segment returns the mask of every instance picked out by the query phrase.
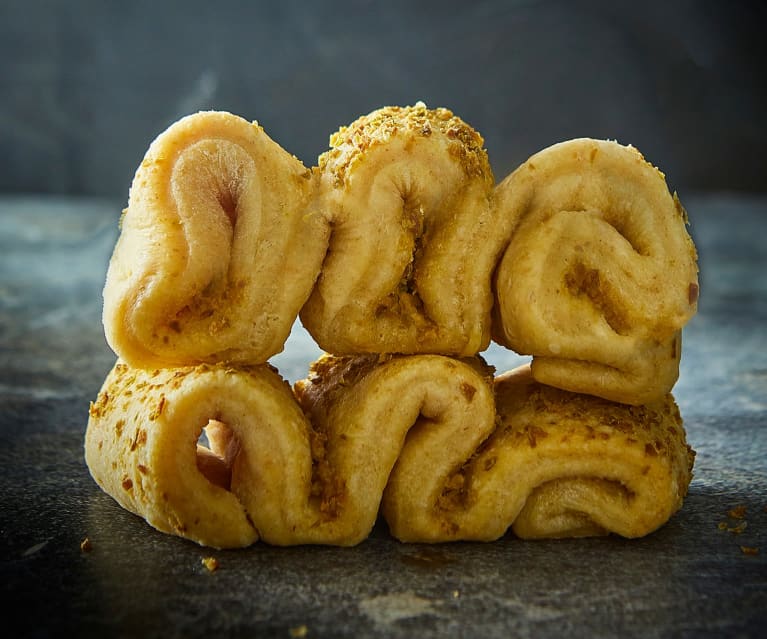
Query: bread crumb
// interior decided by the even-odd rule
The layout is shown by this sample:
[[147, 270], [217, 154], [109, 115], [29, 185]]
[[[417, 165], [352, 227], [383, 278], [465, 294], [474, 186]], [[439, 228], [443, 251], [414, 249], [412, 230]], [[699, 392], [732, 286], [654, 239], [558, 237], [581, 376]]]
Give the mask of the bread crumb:
[[739, 505], [728, 511], [728, 517], [735, 519], [742, 519], [745, 517], [747, 509], [745, 505]]
[[302, 625], [295, 627], [289, 629], [289, 633], [291, 637], [296, 638], [301, 638], [306, 637], [308, 633], [308, 629], [306, 625], [302, 623]]
[[727, 512], [727, 516], [729, 520], [739, 520], [733, 526], [731, 521], [721, 521], [718, 525], [718, 529], [726, 531], [735, 534], [740, 534], [747, 528], [748, 523], [745, 519], [747, 511], [747, 506], [742, 504], [734, 507]]
[[452, 591], [452, 597], [455, 599], [459, 598], [460, 594], [460, 591], [456, 589]]
[[745, 520], [740, 522], [736, 526], [730, 527], [726, 530], [734, 534], [741, 534], [745, 530], [747, 526], [747, 522]]
[[87, 536], [81, 541], [80, 546], [80, 550], [85, 553], [90, 552], [92, 549], [92, 545], [90, 540]]
[[213, 557], [203, 557], [201, 562], [207, 569], [211, 573], [216, 571], [219, 567], [219, 563], [217, 559]]
[[754, 556], [759, 554], [759, 547], [740, 546], [740, 548], [743, 554], [748, 555]]
[[736, 525], [730, 526], [728, 522], [724, 521], [719, 523], [717, 527], [720, 530], [726, 531], [735, 534], [740, 534], [745, 531], [748, 525], [747, 521], [743, 520]]

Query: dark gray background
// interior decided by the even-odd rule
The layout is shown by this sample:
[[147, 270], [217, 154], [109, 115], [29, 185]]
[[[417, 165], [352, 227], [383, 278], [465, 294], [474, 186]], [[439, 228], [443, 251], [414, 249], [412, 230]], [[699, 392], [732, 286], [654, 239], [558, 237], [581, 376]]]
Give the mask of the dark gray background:
[[454, 1], [324, 2], [231, 2], [203, 0], [176, 2], [72, 0], [60, 2], [0, 1], [0, 193], [46, 193], [105, 196], [125, 201], [132, 176], [151, 140], [175, 119], [200, 109], [223, 109], [260, 121], [271, 137], [310, 166], [327, 147], [328, 136], [340, 126], [379, 106], [424, 101], [430, 106], [448, 106], [482, 133], [498, 180], [538, 149], [574, 136], [606, 137], [633, 144], [666, 173], [670, 187], [680, 190], [765, 190], [767, 171], [763, 150], [767, 142], [765, 74], [764, 2]]

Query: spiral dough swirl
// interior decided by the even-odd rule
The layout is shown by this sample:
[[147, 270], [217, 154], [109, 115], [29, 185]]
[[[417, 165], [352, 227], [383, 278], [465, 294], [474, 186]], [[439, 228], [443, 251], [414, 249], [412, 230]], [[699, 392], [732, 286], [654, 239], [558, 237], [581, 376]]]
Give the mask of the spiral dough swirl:
[[534, 155], [496, 187], [496, 205], [512, 223], [513, 230], [495, 276], [494, 338], [520, 354], [533, 355], [533, 376], [545, 384], [638, 405], [665, 395], [677, 381], [681, 344], [681, 329], [696, 312], [698, 295], [697, 256], [686, 226], [688, 218], [677, 197], [670, 193], [662, 173], [645, 161], [637, 150], [611, 141], [579, 139], [556, 144]]
[[504, 241], [496, 211], [491, 205], [494, 180], [481, 135], [447, 109], [427, 109], [422, 103], [409, 108], [387, 107], [363, 116], [331, 137], [331, 149], [319, 158], [321, 207], [332, 228], [329, 251], [311, 296], [301, 312], [301, 321], [323, 350], [336, 354], [381, 353], [437, 353], [468, 357], [486, 349], [490, 341], [491, 275]]
[[[85, 461], [97, 485], [156, 529], [211, 547], [236, 548], [256, 543], [356, 545], [367, 537], [381, 514], [398, 540], [420, 542], [497, 539], [508, 531], [527, 538], [615, 534], [634, 538], [655, 531], [680, 508], [690, 483], [694, 458], [671, 390], [679, 374], [682, 329], [698, 309], [697, 258], [684, 209], [662, 174], [634, 148], [606, 140], [574, 139], [540, 150], [496, 186], [481, 136], [451, 111], [413, 107], [383, 107], [338, 130], [312, 170], [271, 140], [259, 125], [223, 111], [199, 112], [176, 121], [153, 141], [135, 175], [103, 291], [104, 334], [118, 358], [91, 407], [85, 438]], [[268, 362], [283, 346], [297, 318], [325, 352], [292, 388]], [[532, 359], [530, 364], [497, 376], [480, 355], [492, 340]]]
[[230, 361], [246, 364], [261, 363], [282, 350], [298, 312], [311, 291], [326, 250], [328, 227], [313, 207], [316, 191], [314, 174], [270, 139], [259, 125], [225, 112], [202, 112], [180, 119], [155, 139], [135, 175], [120, 235], [109, 265], [104, 292], [103, 322], [108, 343], [130, 365], [149, 367], [206, 362]]
[[[246, 369], [205, 365], [148, 371], [117, 362], [91, 408], [85, 446], [87, 463], [97, 483], [123, 506], [158, 529], [213, 547], [244, 547], [260, 539], [276, 545], [313, 544], [356, 545], [368, 536], [381, 509], [395, 537], [405, 541], [493, 540], [512, 528], [522, 537], [593, 535], [613, 532], [628, 537], [643, 536], [661, 525], [680, 507], [690, 479], [692, 458], [672, 396], [641, 409], [541, 386], [523, 368], [493, 380], [492, 371], [479, 357], [462, 360], [434, 355], [392, 357], [365, 356], [341, 358], [326, 356], [314, 363], [309, 377], [297, 383], [294, 392], [268, 365]], [[203, 428], [208, 431], [209, 448], [196, 444]]]

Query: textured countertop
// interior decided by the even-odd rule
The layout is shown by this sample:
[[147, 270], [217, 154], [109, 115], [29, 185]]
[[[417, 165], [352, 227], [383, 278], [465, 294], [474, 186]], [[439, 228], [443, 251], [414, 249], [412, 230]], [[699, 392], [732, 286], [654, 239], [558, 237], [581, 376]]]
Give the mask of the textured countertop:
[[[767, 624], [767, 197], [721, 195], [684, 197], [701, 263], [701, 310], [684, 331], [681, 378], [674, 390], [690, 440], [697, 453], [695, 474], [685, 506], [660, 531], [639, 540], [609, 538], [551, 541], [520, 541], [511, 534], [492, 544], [403, 545], [389, 537], [384, 523], [378, 525], [369, 539], [354, 548], [310, 547], [276, 548], [259, 543], [245, 550], [213, 551], [159, 532], [121, 508], [92, 481], [82, 455], [88, 407], [115, 359], [105, 342], [100, 321], [101, 288], [116, 235], [120, 202], [13, 197], [0, 198], [0, 515], [2, 600], [6, 619], [22, 623], [18, 636], [265, 637], [757, 637]], [[297, 325], [284, 353], [273, 361], [290, 382], [301, 377], [319, 352]], [[493, 346], [486, 356], [500, 371], [518, 364], [520, 358]], [[200, 562], [209, 555], [219, 560], [219, 569], [211, 574]], [[741, 520], [727, 514], [739, 506], [746, 507]], [[80, 549], [85, 537], [92, 543], [89, 553]]]

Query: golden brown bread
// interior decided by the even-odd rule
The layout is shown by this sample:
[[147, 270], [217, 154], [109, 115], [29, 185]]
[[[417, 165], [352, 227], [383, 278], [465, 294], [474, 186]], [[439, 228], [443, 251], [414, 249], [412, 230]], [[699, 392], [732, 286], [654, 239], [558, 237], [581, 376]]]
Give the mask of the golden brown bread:
[[697, 311], [698, 286], [696, 250], [686, 228], [688, 218], [677, 197], [669, 192], [663, 174], [647, 162], [635, 148], [610, 141], [582, 138], [559, 143], [538, 152], [496, 187], [496, 206], [512, 219], [513, 231], [495, 275], [494, 339], [518, 353], [533, 356], [533, 375], [541, 382], [626, 403], [640, 404], [660, 398], [670, 391], [678, 377], [682, 328]]
[[[321, 359], [311, 379], [298, 385], [297, 395], [308, 414], [307, 418], [285, 382], [270, 366], [243, 368], [210, 365], [152, 370], [134, 369], [119, 361], [110, 373], [91, 408], [85, 441], [85, 457], [89, 470], [99, 486], [123, 506], [159, 530], [214, 547], [244, 547], [260, 539], [277, 546], [310, 543], [354, 545], [366, 538], [377, 519], [381, 497], [390, 473], [414, 424], [429, 422], [429, 438], [437, 437], [423, 482], [437, 492], [442, 478], [474, 449], [493, 426], [492, 394], [489, 387], [472, 367], [442, 356], [394, 359], [378, 366], [375, 358], [360, 357], [349, 362]], [[209, 451], [197, 443], [204, 427], [208, 431]]]
[[[261, 539], [270, 544], [357, 545], [369, 535], [381, 508], [393, 535], [403, 541], [495, 540], [511, 527], [522, 537], [575, 536], [614, 533], [628, 537], [646, 535], [665, 523], [681, 505], [690, 481], [693, 453], [687, 445], [681, 418], [671, 395], [649, 406], [634, 407], [547, 387], [532, 380], [528, 366], [493, 380], [492, 371], [480, 358], [458, 360], [438, 355], [323, 357], [313, 365], [309, 377], [295, 384], [295, 394], [271, 367], [236, 368], [209, 365], [152, 371], [115, 364], [91, 410], [85, 442], [87, 468], [104, 491], [156, 528], [213, 547], [243, 547]], [[206, 426], [210, 450], [196, 442]]]
[[[250, 498], [259, 485], [268, 484], [267, 493], [277, 501], [298, 492], [311, 475], [308, 429], [287, 385], [267, 366], [235, 369], [224, 366], [203, 364], [195, 367], [136, 369], [119, 360], [106, 378], [96, 401], [92, 404], [85, 439], [85, 460], [96, 483], [123, 507], [140, 516], [158, 530], [213, 547], [244, 547], [260, 539], [258, 524]], [[208, 432], [209, 447], [197, 443], [204, 427]], [[275, 513], [264, 500], [258, 512]]]
[[259, 125], [225, 112], [198, 112], [174, 123], [153, 141], [134, 177], [119, 237], [109, 265], [104, 291], [103, 321], [108, 344], [124, 360], [134, 366], [154, 367], [225, 361], [247, 364], [262, 363], [282, 349], [299, 309], [311, 291], [327, 246], [328, 228], [323, 218], [314, 209], [315, 177], [302, 163], [269, 138]]
[[[663, 525], [681, 505], [690, 482], [694, 458], [671, 390], [678, 377], [682, 329], [698, 308], [697, 258], [680, 201], [668, 191], [664, 177], [632, 147], [586, 138], [556, 144], [535, 155], [495, 187], [482, 136], [451, 112], [418, 104], [412, 107], [385, 107], [363, 116], [331, 137], [331, 148], [312, 171], [276, 144], [257, 125], [225, 112], [201, 112], [175, 122], [153, 142], [137, 171], [104, 288], [103, 328], [118, 359], [91, 408], [85, 439], [85, 459], [94, 480], [109, 496], [159, 530], [211, 547], [243, 547], [254, 543], [355, 545], [366, 538], [381, 513], [398, 540], [424, 542], [497, 539], [510, 529], [523, 538], [616, 534], [637, 538]], [[304, 325], [328, 353], [292, 389], [266, 360], [281, 350], [299, 312]], [[488, 347], [491, 334], [499, 343], [534, 358], [532, 363], [498, 377], [477, 353]]]
[[329, 250], [316, 285], [301, 313], [301, 321], [323, 350], [337, 354], [386, 353], [435, 353], [469, 357], [486, 348], [490, 342], [491, 274], [505, 238], [491, 200], [494, 180], [481, 135], [448, 109], [429, 109], [421, 103], [408, 107], [385, 107], [361, 117], [331, 137], [331, 148], [319, 158], [321, 206], [332, 227]]

